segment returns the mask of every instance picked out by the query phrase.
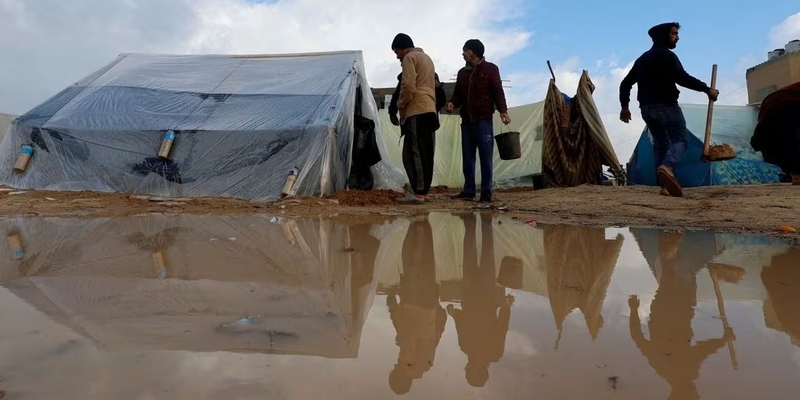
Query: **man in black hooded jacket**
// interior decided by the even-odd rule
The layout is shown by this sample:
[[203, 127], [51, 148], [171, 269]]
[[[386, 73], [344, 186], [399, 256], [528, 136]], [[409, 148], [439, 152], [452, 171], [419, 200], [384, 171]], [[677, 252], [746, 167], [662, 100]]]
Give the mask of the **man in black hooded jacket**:
[[717, 101], [719, 92], [685, 71], [677, 55], [672, 51], [676, 46], [679, 39], [678, 33], [680, 26], [676, 21], [653, 26], [648, 32], [653, 42], [652, 48], [642, 54], [634, 63], [633, 67], [620, 84], [619, 97], [621, 107], [620, 120], [628, 124], [632, 116], [629, 108], [631, 88], [634, 84], [638, 84], [637, 99], [640, 105], [641, 115], [654, 139], [654, 153], [657, 169], [656, 173], [662, 187], [661, 194], [682, 197], [682, 188], [675, 178], [674, 170], [687, 146], [687, 130], [685, 118], [678, 104], [679, 91], [675, 84], [696, 91], [706, 93], [711, 101]]

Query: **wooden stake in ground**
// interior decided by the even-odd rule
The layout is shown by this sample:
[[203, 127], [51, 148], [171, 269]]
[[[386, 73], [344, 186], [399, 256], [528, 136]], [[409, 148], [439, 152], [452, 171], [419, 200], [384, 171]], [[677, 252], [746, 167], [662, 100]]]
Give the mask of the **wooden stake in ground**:
[[[732, 159], [736, 157], [736, 153], [729, 145], [725, 144], [710, 146], [711, 130], [713, 119], [713, 113], [714, 101], [709, 99], [708, 104], [707, 119], [706, 123], [703, 150], [701, 160], [706, 161], [723, 161]], [[712, 65], [712, 76], [710, 86], [711, 89], [715, 89], [717, 76], [717, 64]]]

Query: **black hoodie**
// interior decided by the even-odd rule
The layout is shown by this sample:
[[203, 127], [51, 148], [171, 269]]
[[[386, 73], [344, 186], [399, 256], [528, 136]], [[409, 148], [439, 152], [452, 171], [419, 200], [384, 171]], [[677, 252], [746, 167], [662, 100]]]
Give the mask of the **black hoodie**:
[[630, 101], [630, 93], [633, 85], [638, 83], [638, 99], [640, 106], [659, 104], [673, 105], [678, 103], [679, 91], [675, 84], [700, 92], [708, 93], [710, 89], [705, 83], [687, 73], [684, 69], [677, 55], [671, 51], [669, 36], [673, 23], [665, 23], [653, 27], [647, 32], [653, 41], [653, 46], [636, 60], [631, 70], [620, 84], [619, 95], [620, 104], [624, 108], [628, 108]]

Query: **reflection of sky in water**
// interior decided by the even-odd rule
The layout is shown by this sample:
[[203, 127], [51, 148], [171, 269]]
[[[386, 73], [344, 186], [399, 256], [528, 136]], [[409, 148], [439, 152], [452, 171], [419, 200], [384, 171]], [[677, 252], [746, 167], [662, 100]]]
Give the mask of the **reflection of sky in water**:
[[[358, 359], [329, 359], [313, 356], [286, 356], [224, 352], [193, 353], [188, 351], [148, 348], [141, 344], [117, 351], [100, 351], [83, 336], [55, 322], [4, 288], [0, 288], [0, 313], [7, 322], [0, 327], [0, 390], [28, 395], [33, 398], [223, 398], [316, 398], [368, 399], [396, 397], [388, 387], [388, 376], [398, 358], [397, 333], [390, 319], [385, 294], [373, 296], [361, 335]], [[565, 319], [560, 339], [549, 298], [520, 290], [506, 290], [515, 297], [502, 360], [489, 366], [490, 379], [482, 389], [467, 385], [464, 368], [468, 359], [460, 348], [453, 318], [448, 316], [444, 332], [436, 350], [433, 367], [414, 383], [405, 398], [529, 398], [533, 392], [540, 398], [622, 398], [626, 399], [667, 398], [670, 386], [657, 375], [630, 339], [628, 297], [634, 293], [640, 300], [639, 312], [645, 337], [650, 337], [647, 326], [649, 310], [659, 284], [628, 228], [606, 229], [605, 238], [612, 241], [619, 233], [625, 238], [602, 303], [603, 325], [596, 340], [591, 339], [582, 311], [575, 309]], [[765, 245], [749, 252], [746, 244], [738, 243], [729, 248], [747, 270], [740, 284], [721, 283], [727, 317], [738, 339], [734, 343], [740, 370], [734, 372], [726, 346], [704, 360], [697, 387], [703, 398], [747, 399], [760, 398], [789, 398], [800, 389], [797, 375], [800, 368], [800, 352], [785, 333], [766, 327], [762, 297], [766, 295], [759, 276], [764, 263], [748, 261], [742, 254], [763, 252]], [[713, 287], [706, 269], [701, 269], [697, 278], [698, 303], [692, 323], [694, 342], [721, 336], [723, 331]], [[371, 231], [385, 241], [401, 247], [408, 224], [388, 224]], [[224, 246], [248, 246], [248, 232], [216, 232], [213, 224], [205, 224], [206, 231], [197, 237], [237, 237], [237, 241]], [[494, 240], [534, 240], [536, 236], [517, 236], [495, 224]], [[537, 248], [533, 243], [523, 242], [494, 247], [497, 260], [503, 258], [499, 251]], [[396, 260], [385, 258], [381, 268], [396, 268]], [[618, 389], [612, 389], [607, 378], [618, 376]], [[374, 274], [395, 279], [393, 274], [378, 270]], [[400, 253], [383, 251], [383, 257], [399, 257]], [[461, 239], [453, 239], [451, 245], [456, 250]], [[503, 220], [503, 225], [519, 224], [510, 220]], [[263, 225], [247, 224], [252, 230]]]

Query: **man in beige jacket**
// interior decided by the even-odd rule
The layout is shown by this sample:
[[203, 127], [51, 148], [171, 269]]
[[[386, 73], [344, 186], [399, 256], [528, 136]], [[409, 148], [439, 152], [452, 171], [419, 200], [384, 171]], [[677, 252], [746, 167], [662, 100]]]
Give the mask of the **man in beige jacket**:
[[402, 65], [402, 79], [397, 107], [400, 115], [401, 134], [404, 138], [402, 154], [403, 163], [413, 192], [396, 201], [407, 204], [417, 204], [425, 202], [432, 182], [435, 138], [435, 131], [440, 127], [436, 105], [436, 97], [435, 68], [431, 58], [420, 49], [415, 47], [411, 37], [401, 32], [394, 38], [391, 47]]

